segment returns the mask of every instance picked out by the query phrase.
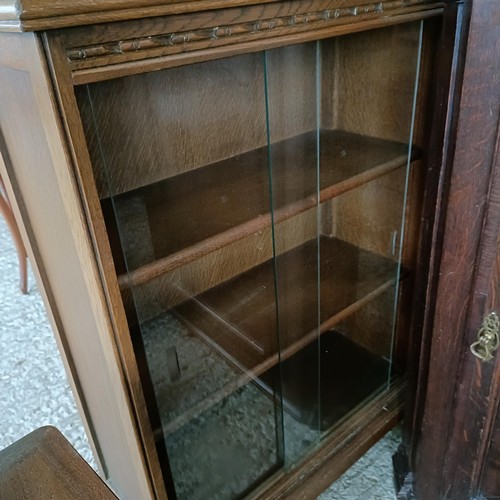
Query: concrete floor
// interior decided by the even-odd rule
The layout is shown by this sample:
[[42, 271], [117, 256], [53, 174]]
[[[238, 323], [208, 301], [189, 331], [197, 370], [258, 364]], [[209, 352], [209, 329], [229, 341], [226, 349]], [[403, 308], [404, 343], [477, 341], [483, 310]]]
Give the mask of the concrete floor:
[[[95, 468], [95, 462], [77, 410], [45, 311], [31, 271], [29, 275], [29, 294], [24, 296], [20, 293], [18, 284], [19, 274], [16, 254], [4, 220], [0, 218], [0, 436], [0, 450], [38, 427], [45, 425], [54, 425], [61, 431], [83, 457]], [[395, 429], [378, 443], [325, 492], [320, 496], [319, 500], [390, 500], [395, 498], [392, 477], [391, 457], [400, 442], [399, 430]]]

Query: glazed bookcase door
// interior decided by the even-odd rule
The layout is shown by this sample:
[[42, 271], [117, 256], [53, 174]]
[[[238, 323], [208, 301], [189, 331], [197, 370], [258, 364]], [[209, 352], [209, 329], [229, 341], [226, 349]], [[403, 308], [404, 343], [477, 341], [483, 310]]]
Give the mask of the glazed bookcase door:
[[374, 397], [388, 390], [403, 371], [405, 286], [415, 263], [404, 242], [412, 179], [420, 151], [412, 145], [422, 28], [418, 22], [83, 85], [75, 88], [102, 208], [159, 455], [171, 499], [241, 498], [279, 470], [287, 470], [305, 457], [307, 452]]
[[[89, 142], [94, 145], [94, 168], [130, 328], [149, 394], [150, 413], [156, 421], [155, 436], [159, 449], [166, 447], [168, 462], [164, 468], [178, 498], [198, 499], [239, 497], [283, 463], [282, 413], [279, 392], [279, 377], [267, 377], [265, 386], [258, 377], [279, 361], [272, 239], [263, 54], [257, 53], [89, 85], [76, 89]], [[120, 115], [119, 104], [125, 101], [134, 108], [134, 122]]]
[[411, 277], [411, 252], [405, 253], [406, 212], [410, 179], [420, 153], [412, 143], [422, 32], [421, 22], [266, 51], [266, 86], [267, 92], [277, 300], [280, 349], [280, 365], [282, 390], [285, 455], [285, 464], [294, 464], [306, 451], [376, 396], [391, 389], [393, 380], [401, 378], [405, 361], [398, 351], [397, 332], [404, 334], [404, 319], [398, 301], [405, 302], [405, 284]]

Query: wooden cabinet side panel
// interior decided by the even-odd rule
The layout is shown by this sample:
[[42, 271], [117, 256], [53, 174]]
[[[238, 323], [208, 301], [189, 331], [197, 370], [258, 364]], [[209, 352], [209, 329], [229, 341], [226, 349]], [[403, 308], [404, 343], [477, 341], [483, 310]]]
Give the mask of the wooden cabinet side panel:
[[[496, 230], [488, 234], [486, 223], [498, 217], [498, 207], [491, 203], [495, 193], [492, 184], [495, 144], [500, 106], [498, 99], [498, 52], [500, 7], [495, 0], [470, 2], [472, 10], [456, 137], [456, 147], [449, 150], [453, 168], [449, 188], [448, 202], [434, 320], [426, 398], [420, 439], [416, 447], [416, 482], [418, 498], [468, 499], [472, 493], [477, 472], [477, 453], [485, 423], [485, 409], [492, 372], [491, 368], [475, 360], [469, 349], [481, 324], [482, 315], [488, 312], [487, 288], [496, 251]], [[471, 420], [472, 408], [477, 414]], [[487, 256], [488, 267], [482, 256]]]
[[152, 498], [151, 487], [142, 457], [142, 452], [124, 381], [112, 335], [107, 309], [76, 185], [71, 170], [39, 45], [34, 35], [28, 34], [0, 35], [0, 124], [3, 154], [10, 185], [13, 189], [15, 210], [21, 215], [33, 250], [32, 256], [40, 273], [39, 285], [46, 290], [49, 299], [46, 305], [57, 319], [53, 324], [60, 342], [66, 348], [72, 376], [78, 388], [92, 433], [102, 457], [107, 458], [104, 467], [112, 485], [122, 498]]

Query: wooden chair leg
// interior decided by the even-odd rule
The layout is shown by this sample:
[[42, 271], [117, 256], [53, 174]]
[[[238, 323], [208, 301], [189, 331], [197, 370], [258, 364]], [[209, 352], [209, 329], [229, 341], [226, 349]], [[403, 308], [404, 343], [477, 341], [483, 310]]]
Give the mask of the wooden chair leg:
[[17, 252], [20, 271], [20, 289], [23, 294], [27, 294], [28, 290], [27, 273], [27, 255], [21, 236], [19, 229], [16, 222], [10, 205], [3, 190], [3, 184], [0, 188], [0, 211], [3, 215], [11, 232]]

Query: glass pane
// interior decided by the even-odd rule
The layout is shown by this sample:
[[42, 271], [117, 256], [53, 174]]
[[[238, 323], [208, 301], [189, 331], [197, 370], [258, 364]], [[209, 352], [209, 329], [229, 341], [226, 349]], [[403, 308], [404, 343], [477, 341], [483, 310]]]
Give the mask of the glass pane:
[[314, 42], [266, 51], [266, 78], [268, 105], [269, 141], [274, 237], [276, 257], [275, 263], [280, 345], [280, 365], [271, 369], [278, 374], [281, 370], [286, 463], [292, 463], [320, 438], [319, 324], [320, 300], [318, 259], [320, 250], [321, 215], [318, 202], [319, 162], [319, 86], [321, 79], [319, 43]]
[[[411, 207], [407, 204], [410, 175], [417, 175], [419, 151], [411, 146], [421, 44], [421, 22], [344, 36], [322, 42], [323, 71], [322, 132], [320, 181], [323, 216], [323, 238], [337, 248], [330, 259], [323, 255], [321, 261], [322, 317], [321, 356], [321, 430], [327, 431], [382, 391], [389, 389], [394, 376], [402, 375], [395, 368], [404, 366], [403, 351], [396, 348], [395, 330], [402, 346], [406, 330], [408, 295], [413, 256], [405, 244], [404, 230], [408, 230], [410, 240], [416, 238], [415, 227], [406, 227], [405, 218], [406, 210]], [[344, 180], [328, 192], [333, 171], [344, 172]], [[343, 272], [327, 284], [332, 267], [340, 264]], [[330, 308], [331, 298], [337, 294], [335, 301], [340, 307]], [[326, 139], [328, 134], [333, 138], [331, 147]]]
[[282, 464], [282, 432], [279, 378], [262, 381], [258, 377], [278, 362], [278, 345], [270, 206], [263, 53], [242, 56], [93, 84], [77, 90], [83, 119], [91, 149], [97, 182], [136, 353], [142, 354], [143, 382], [153, 397], [148, 399], [159, 447], [166, 444], [170, 470], [178, 499], [238, 498]]
[[307, 448], [382, 391], [389, 389], [393, 377], [404, 364], [404, 357], [395, 340], [396, 329], [404, 336], [406, 318], [397, 302], [408, 302], [406, 290], [414, 257], [404, 245], [404, 229], [414, 238], [415, 227], [406, 227], [405, 216], [407, 204], [409, 182], [418, 166], [419, 151], [411, 145], [422, 25], [415, 23], [271, 50], [266, 53], [266, 66], [274, 240], [276, 251], [276, 281], [281, 353], [280, 366], [273, 369], [281, 370], [286, 461], [290, 463], [299, 458]]
[[422, 32], [421, 23], [412, 23], [77, 87], [76, 91], [113, 256], [160, 456], [169, 455], [162, 467], [179, 499], [240, 498], [273, 472], [302, 458], [310, 447], [374, 397], [387, 389], [405, 368], [404, 345], [412, 276], [416, 258], [410, 243], [417, 238], [418, 217], [405, 218], [407, 211], [418, 211], [418, 199], [411, 194], [420, 184], [419, 149], [411, 146]]

